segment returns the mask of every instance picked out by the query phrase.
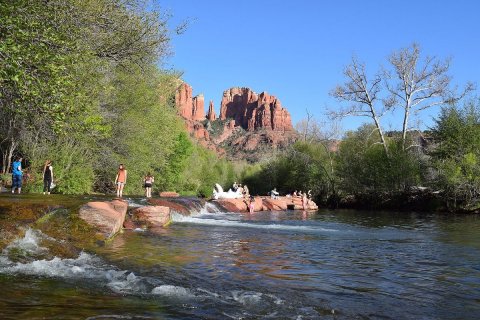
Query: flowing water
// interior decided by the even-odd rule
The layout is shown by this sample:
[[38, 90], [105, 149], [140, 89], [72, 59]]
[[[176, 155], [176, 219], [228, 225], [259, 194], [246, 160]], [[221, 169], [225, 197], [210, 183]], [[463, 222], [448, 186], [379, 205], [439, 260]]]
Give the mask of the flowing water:
[[[83, 230], [75, 215], [79, 203], [72, 203], [66, 211], [57, 210], [41, 223], [27, 224], [21, 234], [4, 245], [0, 258], [0, 318], [5, 319], [476, 319], [480, 318], [480, 217], [323, 210], [310, 214], [294, 211], [256, 213], [252, 215], [221, 212], [212, 204], [193, 205], [191, 217], [174, 214], [173, 223], [166, 229], [126, 231], [107, 243], [78, 242], [72, 232], [71, 238], [60, 235], [68, 230]], [[4, 209], [0, 213], [0, 221], [13, 212]], [[145, 204], [140, 200], [132, 200], [131, 206]]]

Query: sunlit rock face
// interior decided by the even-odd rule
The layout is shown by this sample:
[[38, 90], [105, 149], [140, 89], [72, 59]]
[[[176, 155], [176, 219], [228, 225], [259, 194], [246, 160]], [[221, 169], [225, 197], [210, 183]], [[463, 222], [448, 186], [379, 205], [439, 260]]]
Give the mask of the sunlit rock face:
[[214, 104], [212, 100], [210, 100], [209, 105], [209, 109], [207, 115], [207, 119], [210, 121], [215, 121], [216, 119], [216, 114], [214, 108]]
[[170, 208], [165, 206], [145, 206], [134, 209], [132, 213], [134, 221], [136, 221], [146, 225], [148, 227], [162, 227], [169, 224], [171, 218], [170, 215]]
[[79, 216], [89, 224], [94, 227], [108, 239], [118, 232], [122, 228], [128, 207], [127, 201], [117, 200], [112, 201], [100, 202], [89, 202], [80, 208]]
[[205, 105], [203, 95], [193, 96], [191, 85], [182, 82], [177, 89], [175, 97], [177, 112], [184, 120], [187, 131], [202, 145], [208, 149], [215, 151], [220, 156], [226, 156], [233, 160], [245, 159], [252, 162], [257, 161], [271, 151], [285, 148], [298, 139], [298, 134], [293, 128], [290, 113], [282, 105], [279, 99], [265, 92], [258, 94], [249, 88], [243, 87], [235, 87], [225, 90], [222, 96], [219, 117], [215, 113], [213, 100], [209, 102], [208, 111], [205, 115]]
[[280, 100], [275, 97], [263, 92], [259, 95], [248, 88], [241, 88], [235, 87], [224, 91], [221, 102], [220, 119], [223, 120], [230, 118], [235, 119], [235, 125], [240, 126], [248, 131], [253, 131], [257, 129], [264, 129], [278, 131], [293, 131], [293, 127], [291, 121], [291, 117], [288, 111], [282, 107]]

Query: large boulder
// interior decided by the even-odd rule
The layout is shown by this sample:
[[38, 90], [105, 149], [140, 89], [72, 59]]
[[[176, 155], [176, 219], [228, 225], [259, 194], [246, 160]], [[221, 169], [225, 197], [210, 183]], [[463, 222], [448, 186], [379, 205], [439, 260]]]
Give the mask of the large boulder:
[[173, 201], [176, 198], [149, 198], [148, 203], [154, 206], [161, 206], [170, 208], [171, 210], [184, 215], [189, 215], [190, 213], [190, 209], [186, 206], [178, 202]]
[[[303, 206], [302, 199], [301, 197], [292, 197], [288, 198], [284, 197], [287, 203], [289, 209], [298, 210], [304, 210]], [[318, 207], [315, 202], [311, 200], [307, 200], [307, 204], [305, 210], [313, 211], [314, 210], [318, 210]]]
[[287, 210], [287, 202], [285, 198], [284, 197], [280, 197], [275, 199], [269, 198], [264, 198], [263, 201], [263, 205], [266, 210], [276, 211], [283, 210]]
[[89, 202], [81, 207], [79, 213], [80, 218], [81, 218], [89, 224], [98, 229], [99, 232], [107, 238], [111, 237], [121, 230], [124, 222], [128, 207], [127, 201], [117, 200], [107, 202]]
[[263, 204], [263, 199], [260, 197], [255, 197], [254, 200], [254, 212], [264, 211]]
[[248, 201], [242, 198], [238, 198], [240, 199], [219, 199], [214, 201], [219, 204], [227, 210], [227, 211], [232, 212], [247, 212], [248, 210]]
[[134, 209], [133, 214], [133, 220], [149, 227], [161, 227], [165, 226], [170, 223], [171, 218], [170, 213], [170, 208], [163, 206], [145, 206]]
[[316, 210], [314, 211], [318, 210], [318, 205], [312, 200], [308, 200], [307, 202], [307, 206], [306, 210], [310, 210], [311, 211]]
[[[302, 199], [299, 197], [279, 197], [275, 199], [268, 197], [254, 197], [254, 212], [265, 211], [280, 211], [289, 209], [298, 210], [303, 210]], [[243, 199], [220, 199], [214, 201], [217, 203], [228, 211], [233, 212], [249, 212], [248, 208], [249, 200]], [[306, 210], [318, 210], [318, 206], [312, 200], [308, 200]]]

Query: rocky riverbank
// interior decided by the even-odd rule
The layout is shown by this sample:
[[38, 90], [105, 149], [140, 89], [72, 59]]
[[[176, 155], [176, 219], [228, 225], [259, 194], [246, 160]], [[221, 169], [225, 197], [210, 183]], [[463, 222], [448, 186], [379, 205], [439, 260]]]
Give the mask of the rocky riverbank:
[[[162, 197], [150, 199], [136, 198], [126, 200], [114, 199], [104, 196], [75, 196], [57, 195], [45, 196], [33, 194], [12, 195], [8, 193], [0, 194], [0, 249], [30, 228], [35, 228], [58, 239], [78, 244], [82, 249], [112, 238], [124, 229], [148, 228], [153, 230], [167, 226], [171, 221], [173, 214], [187, 215], [203, 213], [227, 212], [248, 213], [248, 199], [230, 199], [209, 201], [193, 197]], [[281, 197], [274, 199], [267, 197], [254, 197], [254, 212], [264, 211], [303, 210], [300, 198], [293, 198]], [[318, 210], [317, 206], [313, 201], [309, 201], [307, 210]], [[58, 251], [66, 251], [65, 246], [58, 245]]]

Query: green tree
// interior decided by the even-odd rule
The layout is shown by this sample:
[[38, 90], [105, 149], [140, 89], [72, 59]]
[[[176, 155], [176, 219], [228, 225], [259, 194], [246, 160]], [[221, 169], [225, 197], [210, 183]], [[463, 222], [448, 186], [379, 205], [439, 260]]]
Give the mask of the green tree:
[[418, 185], [422, 180], [421, 174], [423, 165], [418, 153], [415, 153], [413, 149], [405, 151], [402, 148], [402, 144], [401, 139], [393, 137], [386, 141], [390, 154], [387, 158], [381, 143], [375, 133], [376, 129], [373, 125], [364, 125], [356, 131], [347, 133], [346, 137], [341, 142], [337, 156], [336, 163], [336, 170], [340, 183], [340, 188], [346, 193], [359, 195], [364, 193], [387, 192], [394, 192], [403, 191], [412, 186]]
[[245, 168], [241, 175], [241, 180], [248, 185], [252, 194], [267, 194], [272, 188], [276, 187], [278, 191], [284, 194], [290, 193], [297, 189], [306, 192], [310, 190], [315, 198], [320, 201], [326, 201], [329, 196], [335, 192], [335, 183], [332, 175], [329, 151], [324, 145], [318, 142], [308, 142], [302, 141], [296, 143], [283, 153], [278, 155], [273, 159], [262, 164], [253, 165]]
[[441, 112], [432, 131], [435, 145], [430, 154], [432, 158], [432, 163], [438, 175], [434, 181], [434, 185], [441, 190], [444, 190], [445, 198], [449, 207], [453, 210], [463, 209], [470, 210], [477, 210], [480, 206], [480, 101], [471, 99], [463, 107], [449, 106], [442, 108]]

